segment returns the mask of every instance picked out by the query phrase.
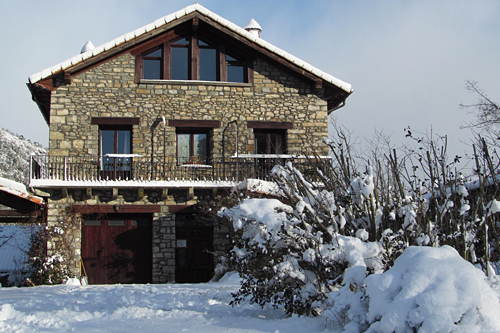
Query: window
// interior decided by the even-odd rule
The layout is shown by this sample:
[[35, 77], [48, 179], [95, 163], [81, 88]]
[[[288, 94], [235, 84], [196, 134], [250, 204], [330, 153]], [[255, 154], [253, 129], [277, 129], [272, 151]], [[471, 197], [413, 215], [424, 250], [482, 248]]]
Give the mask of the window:
[[115, 170], [122, 171], [130, 171], [130, 165], [131, 161], [129, 156], [119, 156], [122, 155], [130, 155], [132, 147], [131, 144], [131, 129], [100, 129], [100, 141], [101, 163], [101, 170], [106, 171], [111, 171]]
[[162, 49], [157, 49], [148, 53], [143, 56], [143, 70], [144, 68], [143, 77], [146, 79], [161, 79], [162, 67]]
[[179, 165], [186, 164], [202, 164], [209, 165], [211, 162], [211, 157], [213, 153], [213, 129], [220, 127], [220, 121], [214, 120], [196, 120], [169, 120], [168, 125], [176, 128], [177, 144], [177, 162]]
[[245, 73], [244, 68], [245, 70], [244, 62], [233, 57], [228, 54], [226, 54], [227, 76], [227, 81], [230, 82], [245, 82]]
[[287, 154], [287, 143], [286, 139], [287, 129], [293, 129], [293, 122], [277, 122], [255, 121], [247, 121], [247, 128], [254, 128], [254, 154]]
[[187, 80], [189, 76], [189, 41], [186, 37], [175, 42], [170, 45], [171, 49], [170, 51], [171, 55], [170, 59], [171, 79], [174, 80]]
[[196, 35], [192, 35], [158, 45], [140, 54], [136, 59], [136, 82], [140, 82], [140, 79], [188, 80], [219, 81], [244, 83], [250, 81], [248, 71], [248, 61], [236, 55], [231, 51], [226, 54], [225, 45], [203, 38], [200, 38]]
[[177, 154], [178, 164], [209, 164], [208, 154], [209, 152], [209, 129], [195, 128], [179, 128], [176, 130], [177, 134]]
[[255, 139], [255, 143], [254, 147], [256, 154], [286, 154], [286, 130], [278, 130], [258, 129], [254, 130]]

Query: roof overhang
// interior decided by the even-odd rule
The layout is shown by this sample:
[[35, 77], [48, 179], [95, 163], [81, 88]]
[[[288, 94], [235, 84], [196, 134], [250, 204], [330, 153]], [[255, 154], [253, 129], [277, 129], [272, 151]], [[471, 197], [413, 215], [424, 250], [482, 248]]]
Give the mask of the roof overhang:
[[31, 194], [14, 189], [1, 185], [0, 186], [0, 204], [14, 209], [18, 212], [22, 214], [30, 213], [34, 212], [39, 209], [44, 203], [43, 198], [32, 195]]
[[154, 22], [117, 38], [107, 43], [30, 76], [28, 86], [45, 119], [49, 124], [50, 98], [50, 91], [54, 89], [59, 85], [69, 83], [72, 75], [76, 75], [96, 66], [101, 63], [113, 58], [129, 52], [133, 53], [149, 43], [156, 43], [158, 38], [172, 39], [190, 29], [198, 28], [201, 23], [201, 31], [207, 27], [224, 38], [230, 37], [228, 41], [239, 45], [243, 45], [254, 54], [262, 55], [272, 60], [276, 63], [311, 81], [313, 92], [325, 87], [325, 99], [328, 100], [329, 110], [341, 105], [352, 92], [351, 85], [336, 78], [320, 70], [300, 59], [248, 32], [242, 28], [210, 11], [197, 3], [159, 19]]

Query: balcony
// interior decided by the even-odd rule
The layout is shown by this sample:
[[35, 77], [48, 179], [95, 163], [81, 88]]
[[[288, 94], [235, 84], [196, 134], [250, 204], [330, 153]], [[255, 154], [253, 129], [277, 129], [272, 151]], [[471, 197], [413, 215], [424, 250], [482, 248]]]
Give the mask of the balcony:
[[305, 157], [296, 157], [289, 155], [242, 155], [224, 160], [210, 160], [208, 164], [202, 164], [197, 160], [190, 160], [179, 163], [176, 157], [160, 157], [152, 162], [150, 158], [133, 155], [111, 155], [102, 160], [97, 156], [88, 155], [67, 157], [40, 155], [32, 155], [30, 159], [30, 187], [39, 188], [72, 187], [221, 187], [231, 187], [246, 179], [270, 180], [270, 171], [276, 165], [293, 159], [295, 166], [302, 170], [311, 169], [311, 161]]

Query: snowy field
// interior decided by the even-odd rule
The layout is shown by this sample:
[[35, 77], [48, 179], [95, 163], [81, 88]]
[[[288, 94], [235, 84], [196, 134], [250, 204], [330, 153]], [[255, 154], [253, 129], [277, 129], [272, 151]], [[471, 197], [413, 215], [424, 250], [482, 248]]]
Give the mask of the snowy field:
[[[282, 311], [246, 304], [234, 307], [229, 306], [231, 295], [238, 287], [238, 279], [236, 275], [232, 275], [217, 283], [192, 284], [82, 286], [63, 285], [26, 288], [0, 288], [0, 332], [190, 332], [305, 332], [342, 331], [336, 322], [326, 315], [314, 318], [302, 317], [286, 318]], [[441, 291], [430, 288], [429, 292], [438, 298], [445, 298], [449, 301], [461, 304], [459, 300], [448, 299], [459, 295], [449, 290]], [[500, 279], [490, 280], [492, 298], [497, 299], [500, 288]], [[460, 332], [491, 331], [489, 325], [479, 325], [471, 330], [457, 330]], [[401, 309], [407, 308], [399, 298], [400, 303], [385, 304], [385, 308], [394, 310], [394, 304]], [[388, 297], [381, 297], [376, 307], [382, 306], [383, 302], [388, 302]], [[436, 279], [441, 283], [446, 282], [446, 277], [441, 276]], [[444, 310], [448, 309], [446, 300], [441, 300]], [[382, 274], [378, 279], [384, 279]], [[386, 292], [388, 296], [394, 293]], [[418, 301], [418, 296], [412, 299]]]
[[238, 279], [234, 276], [218, 283], [190, 284], [88, 286], [74, 286], [66, 285], [25, 288], [0, 288], [0, 332], [149, 332], [308, 332], [322, 332], [325, 328], [326, 318], [286, 318], [282, 312], [268, 308], [263, 310], [259, 306], [244, 304], [233, 308], [228, 305], [231, 300], [231, 293], [238, 289]]

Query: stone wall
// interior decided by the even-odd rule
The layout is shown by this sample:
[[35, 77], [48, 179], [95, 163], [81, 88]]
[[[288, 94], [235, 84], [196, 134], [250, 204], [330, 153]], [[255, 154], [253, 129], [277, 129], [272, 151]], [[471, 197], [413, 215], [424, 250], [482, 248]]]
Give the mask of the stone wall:
[[[145, 189], [142, 197], [137, 195], [139, 189], [120, 189], [113, 195], [113, 189], [105, 188], [93, 188], [91, 197], [86, 197], [86, 189], [70, 189], [66, 190], [56, 189], [50, 190], [50, 197], [48, 201], [48, 214], [47, 221], [50, 228], [57, 228], [61, 231], [60, 236], [53, 239], [48, 243], [48, 254], [52, 255], [57, 253], [62, 254], [68, 259], [66, 263], [72, 272], [77, 276], [81, 274], [80, 265], [82, 250], [82, 236], [81, 232], [82, 214], [73, 208], [77, 206], [84, 206], [94, 212], [99, 212], [101, 205], [159, 205], [161, 208], [159, 213], [153, 213], [152, 230], [152, 263], [153, 283], [175, 282], [175, 240], [176, 214], [169, 211], [170, 207], [177, 205], [209, 204], [215, 198], [211, 190], [194, 189], [194, 197], [189, 200], [188, 189], [172, 189], [168, 191], [167, 195], [162, 197], [162, 189]], [[218, 254], [226, 253], [230, 250], [229, 227], [222, 220], [207, 226], [214, 228], [214, 251]]]
[[[296, 76], [263, 60], [255, 60], [254, 65], [254, 84], [208, 83], [200, 84], [187, 81], [173, 84], [166, 81], [155, 81], [151, 83], [134, 84], [135, 60], [130, 54], [126, 54], [72, 77], [70, 85], [58, 87], [51, 95], [50, 154], [54, 156], [75, 156], [85, 154], [98, 155], [98, 125], [91, 125], [91, 117], [140, 117], [140, 124], [133, 127], [133, 153], [150, 156], [152, 140], [156, 157], [163, 156], [165, 147], [167, 156], [175, 156], [176, 148], [175, 127], [167, 127], [165, 141], [161, 124], [156, 130], [151, 141], [151, 125], [156, 118], [163, 116], [168, 120], [174, 119], [219, 120], [222, 125], [214, 130], [214, 158], [219, 158], [222, 153], [222, 131], [230, 121], [236, 120], [239, 128], [239, 153], [253, 153], [254, 147], [253, 129], [247, 128], [247, 121], [284, 121], [293, 123], [293, 129], [287, 130], [288, 154], [301, 154], [310, 146], [322, 155], [327, 155], [327, 150], [321, 142], [322, 138], [328, 136], [327, 102], [321, 99], [322, 91], [314, 95], [310, 90], [310, 83], [302, 81]], [[234, 152], [235, 130], [232, 126], [227, 132], [228, 151]]]

